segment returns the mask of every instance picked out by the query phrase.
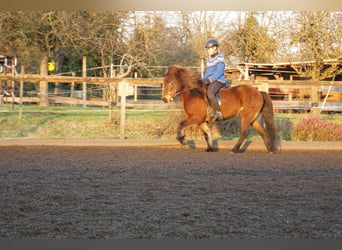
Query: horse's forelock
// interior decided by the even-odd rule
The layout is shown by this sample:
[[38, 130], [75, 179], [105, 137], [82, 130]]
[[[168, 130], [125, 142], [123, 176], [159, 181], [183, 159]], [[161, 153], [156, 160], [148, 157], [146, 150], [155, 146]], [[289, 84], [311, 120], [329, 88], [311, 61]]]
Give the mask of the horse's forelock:
[[179, 75], [178, 68], [179, 70], [179, 66], [175, 65], [170, 65], [172, 66], [169, 66], [166, 74], [166, 78], [170, 79], [170, 80], [178, 76], [176, 75]]

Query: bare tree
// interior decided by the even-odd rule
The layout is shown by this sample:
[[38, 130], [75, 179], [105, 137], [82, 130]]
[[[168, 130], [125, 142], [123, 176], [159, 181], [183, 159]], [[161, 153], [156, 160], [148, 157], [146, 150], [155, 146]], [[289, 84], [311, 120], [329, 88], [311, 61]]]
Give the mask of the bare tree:
[[267, 27], [260, 25], [256, 17], [257, 13], [249, 13], [243, 21], [242, 20], [241, 15], [238, 20], [237, 29], [229, 33], [228, 34], [226, 40], [227, 54], [234, 57], [239, 62], [267, 62], [272, 61], [274, 55], [276, 51], [276, 42], [273, 38], [269, 36]]
[[183, 11], [181, 14], [180, 22], [180, 26], [184, 35], [184, 43], [189, 50], [192, 51], [191, 56], [195, 58], [195, 62], [192, 64], [199, 64], [201, 57], [207, 57], [204, 48], [205, 42], [210, 38], [215, 38], [220, 41], [223, 46], [224, 42], [224, 37], [225, 33], [224, 30], [227, 29], [227, 23], [222, 23], [222, 18], [218, 12], [206, 11], [191, 11], [187, 12]]
[[60, 30], [59, 35], [61, 41], [63, 41], [63, 45], [67, 47], [71, 47], [78, 52], [79, 56], [91, 56], [96, 63], [98, 67], [102, 67], [102, 75], [107, 76], [110, 74], [107, 66], [112, 64], [114, 60], [118, 59], [126, 54], [122, 52], [123, 37], [125, 32], [125, 23], [124, 21], [127, 17], [127, 12], [102, 12], [86, 11], [68, 12], [64, 11], [58, 13], [58, 22], [59, 20], [58, 29]]
[[[1, 45], [23, 60], [21, 61], [24, 62], [30, 59], [39, 58], [40, 62], [40, 70], [41, 74], [47, 74], [47, 68], [48, 58], [52, 50], [59, 46], [59, 41], [57, 35], [57, 31], [53, 27], [56, 20], [56, 12], [50, 11], [19, 11], [15, 12], [2, 12], [1, 19], [1, 32], [4, 36], [1, 36]], [[40, 105], [44, 106], [48, 106], [48, 82], [42, 81], [39, 86]]]
[[301, 73], [306, 75], [315, 80], [321, 80], [332, 76], [342, 72], [340, 66], [340, 62], [333, 63], [328, 68], [324, 66], [324, 60], [340, 58], [342, 50], [341, 46], [342, 38], [342, 13], [338, 12], [320, 11], [313, 12], [312, 10], [307, 12], [298, 12], [295, 17], [296, 25], [292, 29], [291, 35], [292, 45], [297, 47], [298, 51], [297, 57], [301, 61], [311, 62], [313, 63], [304, 65], [298, 69]]

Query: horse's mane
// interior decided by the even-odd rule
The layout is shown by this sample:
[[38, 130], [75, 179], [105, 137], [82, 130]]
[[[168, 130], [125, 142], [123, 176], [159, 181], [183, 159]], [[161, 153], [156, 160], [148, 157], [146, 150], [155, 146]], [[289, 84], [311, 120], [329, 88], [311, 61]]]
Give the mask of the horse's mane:
[[186, 87], [191, 88], [189, 89], [201, 87], [201, 85], [199, 85], [199, 82], [200, 76], [198, 72], [186, 67], [182, 67], [177, 65], [170, 65], [168, 69], [168, 75], [176, 78], [180, 78], [181, 81], [186, 84]]

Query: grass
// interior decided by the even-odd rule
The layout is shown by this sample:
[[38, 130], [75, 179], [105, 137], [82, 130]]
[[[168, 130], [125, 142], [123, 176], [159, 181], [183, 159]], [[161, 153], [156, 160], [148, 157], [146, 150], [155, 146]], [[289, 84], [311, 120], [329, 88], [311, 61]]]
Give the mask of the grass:
[[[62, 138], [66, 137], [71, 138], [78, 138], [82, 137], [93, 138], [119, 138], [120, 134], [120, 110], [116, 110], [112, 111], [112, 119], [109, 118], [109, 111], [107, 108], [77, 107], [68, 107], [64, 106], [56, 107], [46, 107], [23, 105], [22, 120], [19, 122], [19, 106], [13, 106], [6, 104], [0, 104], [0, 138]], [[182, 110], [137, 110], [127, 109], [126, 117], [125, 134], [126, 138], [138, 139], [175, 138], [178, 124], [185, 116]], [[282, 140], [294, 140], [292, 132], [293, 128], [306, 114], [294, 114], [276, 113], [275, 116], [278, 137]], [[223, 140], [231, 140], [239, 136], [239, 119], [235, 118], [230, 120], [212, 124], [213, 138]], [[185, 129], [186, 136], [190, 139], [194, 139], [203, 138], [202, 134], [196, 126]], [[326, 120], [335, 122], [342, 127], [342, 117], [339, 113], [334, 115], [320, 115]], [[249, 138], [259, 136], [251, 128]]]
[[[116, 110], [112, 112], [112, 119], [109, 119], [109, 110], [105, 108], [104, 109], [87, 107], [88, 108], [76, 107], [51, 107], [23, 106], [22, 118], [19, 122], [19, 107], [15, 107], [13, 111], [11, 106], [2, 104], [0, 107], [0, 138], [12, 138], [29, 137], [38, 138], [61, 137], [110, 137], [115, 138], [120, 136], [120, 110]], [[126, 136], [132, 138], [151, 138], [161, 136], [172, 125], [168, 117], [176, 117], [170, 114], [170, 111], [145, 111], [127, 110], [125, 132]]]

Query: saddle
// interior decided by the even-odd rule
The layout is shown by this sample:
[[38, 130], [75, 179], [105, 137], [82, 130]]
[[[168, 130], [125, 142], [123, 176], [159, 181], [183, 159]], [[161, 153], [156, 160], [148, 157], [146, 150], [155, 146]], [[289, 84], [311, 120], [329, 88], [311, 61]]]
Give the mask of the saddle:
[[226, 89], [231, 87], [231, 84], [232, 80], [226, 80], [226, 81], [223, 85], [221, 89]]
[[[231, 87], [231, 82], [233, 81], [229, 80], [226, 80], [226, 81], [222, 86], [219, 91], [221, 90], [222, 89], [227, 89]], [[220, 92], [218, 92], [216, 96], [215, 96], [219, 105], [221, 105], [222, 99], [219, 93]]]

